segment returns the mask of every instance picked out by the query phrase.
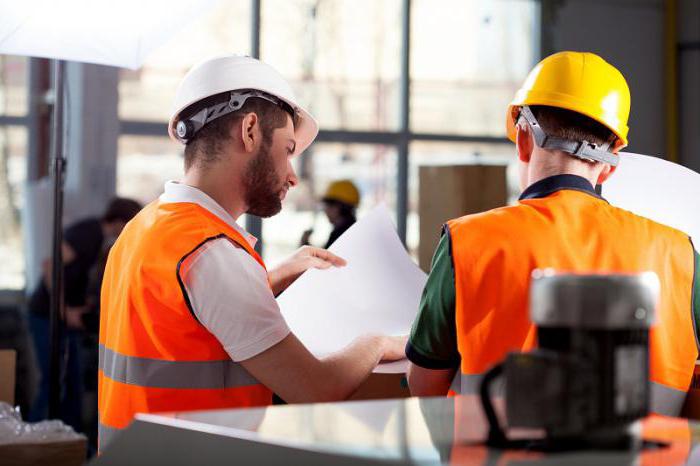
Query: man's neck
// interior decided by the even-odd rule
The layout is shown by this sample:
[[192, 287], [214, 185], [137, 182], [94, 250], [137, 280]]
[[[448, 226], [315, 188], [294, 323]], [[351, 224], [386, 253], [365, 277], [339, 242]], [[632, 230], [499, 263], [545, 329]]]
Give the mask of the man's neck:
[[584, 173], [573, 170], [565, 171], [567, 170], [562, 170], [558, 171], [539, 171], [535, 173], [530, 174], [528, 181], [528, 187], [544, 179], [559, 175], [573, 175], [581, 177], [585, 179], [590, 182], [592, 186], [596, 185], [596, 177], [591, 177]]
[[228, 172], [224, 169], [217, 170], [205, 170], [195, 167], [191, 167], [186, 173], [183, 182], [188, 185], [198, 189], [209, 196], [236, 220], [247, 210], [243, 193], [243, 185], [239, 182], [235, 182], [230, 178], [227, 179], [222, 176]]
[[529, 186], [539, 181], [553, 176], [566, 174], [579, 176], [584, 178], [590, 182], [593, 187], [597, 184], [601, 169], [577, 159], [567, 154], [559, 153], [561, 154], [550, 154], [543, 157], [533, 157], [528, 167], [528, 176], [527, 181]]

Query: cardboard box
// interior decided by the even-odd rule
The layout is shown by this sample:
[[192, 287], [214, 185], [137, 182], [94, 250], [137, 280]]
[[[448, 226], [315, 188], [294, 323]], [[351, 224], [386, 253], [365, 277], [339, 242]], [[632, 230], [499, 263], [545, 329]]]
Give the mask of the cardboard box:
[[16, 368], [16, 350], [0, 350], [0, 401], [5, 402], [14, 406]]
[[481, 212], [506, 205], [508, 199], [506, 169], [506, 165], [459, 165], [455, 166], [421, 166], [419, 170], [419, 204], [418, 208], [420, 225], [419, 266], [428, 273], [434, 251], [440, 238], [441, 227], [447, 220], [468, 214]]
[[393, 398], [406, 398], [410, 396], [405, 374], [401, 373], [372, 373], [368, 378], [351, 396], [348, 400], [369, 400]]
[[85, 463], [86, 459], [86, 438], [52, 442], [30, 443], [0, 444], [0, 463], [4, 466], [42, 466], [46, 465], [57, 466], [79, 466]]

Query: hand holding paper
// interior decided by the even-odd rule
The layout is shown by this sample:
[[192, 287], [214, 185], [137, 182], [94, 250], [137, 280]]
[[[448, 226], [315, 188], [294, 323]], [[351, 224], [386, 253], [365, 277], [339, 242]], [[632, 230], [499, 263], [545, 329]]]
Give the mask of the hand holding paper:
[[291, 329], [310, 351], [318, 357], [322, 357], [341, 349], [358, 337], [367, 334], [379, 334], [399, 336], [408, 334], [419, 305], [420, 297], [427, 277], [412, 261], [397, 236], [386, 207], [380, 206], [363, 217], [332, 245], [330, 251], [346, 260], [348, 266], [323, 270], [308, 270], [281, 295], [278, 300], [282, 313]]
[[308, 246], [304, 246], [299, 249], [291, 256], [274, 268], [270, 270], [268, 274], [274, 295], [277, 295], [281, 293], [307, 270], [311, 268], [322, 269], [326, 269], [334, 266], [341, 267], [346, 265], [346, 261], [342, 258], [324, 249]]

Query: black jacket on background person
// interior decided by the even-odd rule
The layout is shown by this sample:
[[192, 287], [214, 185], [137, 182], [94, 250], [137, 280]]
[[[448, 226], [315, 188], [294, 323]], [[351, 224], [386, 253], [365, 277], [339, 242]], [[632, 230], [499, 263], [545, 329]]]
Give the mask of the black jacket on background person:
[[[86, 305], [86, 298], [91, 270], [99, 258], [104, 240], [100, 219], [94, 218], [87, 218], [68, 227], [64, 233], [64, 240], [76, 254], [75, 259], [64, 266], [64, 282], [65, 304], [70, 307], [77, 307]], [[28, 307], [30, 311], [39, 316], [49, 318], [50, 294], [43, 277], [29, 298]]]

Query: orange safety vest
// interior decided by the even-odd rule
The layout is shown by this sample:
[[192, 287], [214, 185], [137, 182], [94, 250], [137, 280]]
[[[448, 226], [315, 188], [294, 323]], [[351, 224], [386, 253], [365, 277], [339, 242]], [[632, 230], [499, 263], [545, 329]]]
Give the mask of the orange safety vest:
[[563, 272], [596, 273], [632, 273], [652, 271], [658, 275], [661, 285], [660, 301], [657, 310], [657, 324], [650, 333], [651, 410], [659, 414], [678, 415], [690, 383], [698, 353], [692, 311], [692, 291], [694, 275], [694, 250], [688, 236], [681, 232], [612, 206], [591, 192], [572, 189], [559, 189], [545, 197], [520, 200], [519, 204], [448, 221], [455, 277], [457, 346], [461, 357], [461, 371], [456, 374], [450, 393], [478, 393], [481, 376], [494, 365], [502, 361], [508, 352], [526, 352], [536, 346], [536, 331], [529, 319], [528, 302], [531, 272], [538, 268], [551, 268]]
[[161, 203], [156, 201], [145, 208], [127, 225], [110, 252], [102, 284], [99, 348], [98, 398], [100, 451], [107, 445], [115, 433], [128, 426], [136, 413], [262, 406], [271, 404], [271, 391], [256, 380], [240, 365], [232, 361], [218, 340], [196, 318], [191, 307], [179, 272], [183, 260], [209, 240], [225, 237], [244, 249], [264, 268], [264, 262], [236, 230], [207, 210], [194, 203]]

